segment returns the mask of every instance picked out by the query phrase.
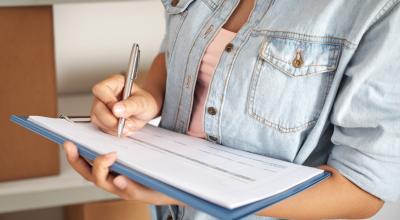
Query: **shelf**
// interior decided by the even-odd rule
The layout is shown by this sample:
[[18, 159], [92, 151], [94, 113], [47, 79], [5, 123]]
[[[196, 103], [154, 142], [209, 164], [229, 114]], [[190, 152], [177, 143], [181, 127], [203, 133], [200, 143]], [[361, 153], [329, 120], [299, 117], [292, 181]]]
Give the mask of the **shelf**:
[[[45, 177], [14, 181], [0, 182], [0, 213], [4, 213], [44, 208], [48, 208], [82, 203], [106, 200], [117, 199], [114, 195], [97, 188], [91, 183], [86, 181], [71, 168], [66, 160], [63, 149], [60, 152], [60, 175]], [[58, 97], [58, 105], [61, 113], [68, 115], [88, 115], [90, 111], [91, 105], [93, 99], [90, 94], [79, 94]], [[149, 122], [154, 125], [158, 124], [159, 118]]]
[[116, 199], [117, 197], [109, 193], [96, 188], [95, 186], [81, 177], [68, 165], [63, 153], [65, 152], [61, 151], [61, 166], [60, 175], [45, 177], [14, 181], [4, 182], [0, 183], [0, 213], [4, 213], [34, 209], [45, 208], [96, 201]]
[[[57, 4], [72, 3], [86, 3], [105, 2], [115, 2], [117, 1], [109, 0], [0, 0], [0, 7], [3, 6], [9, 7], [12, 6], [30, 6], [49, 5]], [[117, 0], [120, 1], [128, 1], [126, 0]], [[131, 1], [133, 0], [129, 0]]]

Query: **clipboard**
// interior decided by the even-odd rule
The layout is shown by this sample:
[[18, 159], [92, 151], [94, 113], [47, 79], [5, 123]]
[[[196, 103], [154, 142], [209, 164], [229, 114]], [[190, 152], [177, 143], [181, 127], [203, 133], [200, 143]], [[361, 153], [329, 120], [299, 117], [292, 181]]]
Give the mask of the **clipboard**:
[[[194, 208], [209, 214], [220, 219], [234, 220], [239, 219], [252, 214], [298, 193], [316, 184], [329, 177], [331, 174], [326, 171], [308, 180], [285, 191], [262, 200], [233, 209], [228, 209], [219, 205], [210, 202], [170, 185], [125, 166], [117, 162], [110, 167], [110, 170], [125, 176], [147, 187], [165, 194], [182, 202]], [[29, 117], [12, 115], [10, 118], [11, 121], [60, 145], [66, 141], [70, 141], [70, 140], [47, 129], [27, 119]], [[75, 143], [77, 145], [80, 156], [88, 160], [93, 160], [99, 155], [94, 152], [79, 144]]]

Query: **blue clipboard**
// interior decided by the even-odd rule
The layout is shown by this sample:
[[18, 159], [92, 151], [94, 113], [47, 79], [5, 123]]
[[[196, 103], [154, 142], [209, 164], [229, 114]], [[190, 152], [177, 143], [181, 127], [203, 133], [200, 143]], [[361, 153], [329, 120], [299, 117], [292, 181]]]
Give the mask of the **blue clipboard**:
[[[329, 172], [324, 172], [286, 191], [280, 193], [268, 198], [246, 205], [233, 209], [228, 209], [210, 202], [172, 186], [127, 167], [119, 163], [116, 163], [111, 166], [111, 170], [120, 174], [124, 175], [141, 184], [155, 190], [163, 193], [171, 197], [181, 201], [188, 205], [218, 218], [221, 219], [233, 220], [242, 218], [274, 204], [298, 193], [310, 187], [323, 180], [331, 175]], [[10, 118], [11, 121], [48, 139], [58, 144], [62, 144], [66, 141], [70, 141], [70, 140], [44, 128], [30, 121], [24, 116], [20, 116], [12, 115]], [[80, 155], [85, 158], [91, 160], [93, 160], [99, 155], [81, 145], [74, 143], [77, 145]]]

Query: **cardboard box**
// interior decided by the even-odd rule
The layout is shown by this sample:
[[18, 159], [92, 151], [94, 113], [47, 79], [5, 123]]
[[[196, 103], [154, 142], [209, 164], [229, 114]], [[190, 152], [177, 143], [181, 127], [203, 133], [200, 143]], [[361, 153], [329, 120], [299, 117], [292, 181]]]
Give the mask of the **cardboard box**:
[[9, 121], [10, 114], [27, 115], [35, 114], [39, 115], [52, 116], [57, 115], [55, 68], [53, 38], [52, 7], [0, 7], [0, 153], [0, 181], [59, 174], [59, 147], [47, 140], [24, 129]]
[[116, 200], [114, 201], [110, 201], [90, 203], [78, 205], [74, 205], [65, 207], [64, 212], [64, 220], [121, 220], [129, 219], [134, 220], [151, 220], [151, 215], [150, 208], [147, 204], [139, 202], [133, 201]]

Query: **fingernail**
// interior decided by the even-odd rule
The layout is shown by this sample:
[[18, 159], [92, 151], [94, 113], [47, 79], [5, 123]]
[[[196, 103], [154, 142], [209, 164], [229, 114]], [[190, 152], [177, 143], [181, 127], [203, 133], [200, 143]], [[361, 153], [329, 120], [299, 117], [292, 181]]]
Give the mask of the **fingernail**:
[[111, 161], [115, 160], [117, 155], [116, 156], [116, 152], [111, 152], [113, 153], [106, 154], [105, 157], [107, 161]]
[[114, 183], [119, 189], [123, 190], [127, 187], [127, 183], [128, 184], [126, 179], [124, 178], [126, 177], [120, 176], [119, 176], [115, 178], [113, 182], [114, 182]]
[[118, 115], [123, 115], [125, 112], [125, 108], [123, 104], [119, 103], [117, 103], [114, 107], [114, 113]]

